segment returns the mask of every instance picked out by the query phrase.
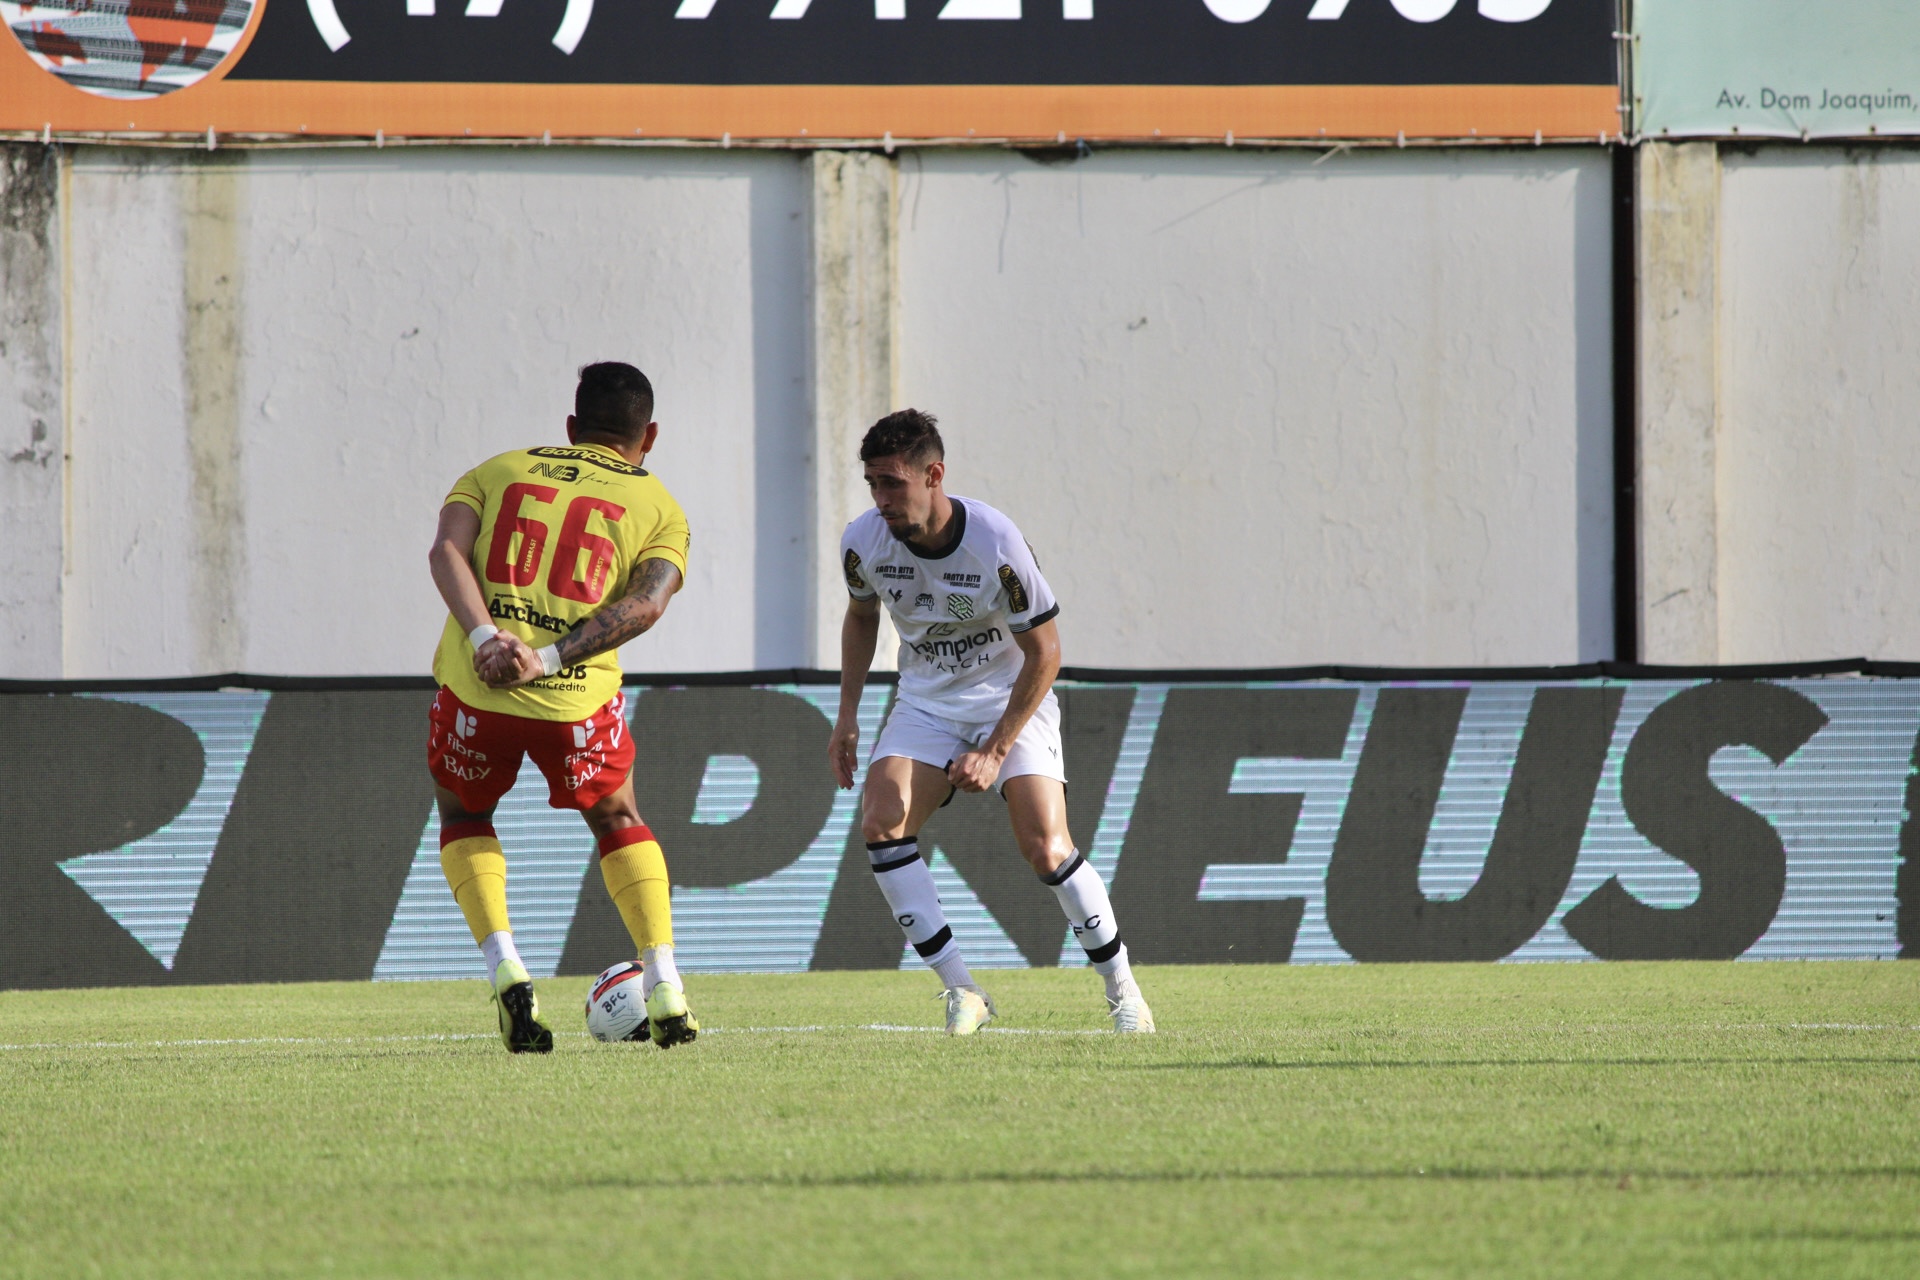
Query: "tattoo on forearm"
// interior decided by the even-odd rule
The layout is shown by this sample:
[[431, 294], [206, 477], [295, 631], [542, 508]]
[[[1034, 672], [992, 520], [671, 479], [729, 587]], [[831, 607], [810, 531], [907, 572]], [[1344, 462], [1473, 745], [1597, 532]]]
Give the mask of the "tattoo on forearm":
[[578, 628], [558, 641], [557, 648], [562, 665], [569, 665], [617, 647], [649, 630], [664, 610], [680, 580], [680, 573], [669, 560], [655, 558], [643, 561], [635, 572], [625, 595], [592, 615]]

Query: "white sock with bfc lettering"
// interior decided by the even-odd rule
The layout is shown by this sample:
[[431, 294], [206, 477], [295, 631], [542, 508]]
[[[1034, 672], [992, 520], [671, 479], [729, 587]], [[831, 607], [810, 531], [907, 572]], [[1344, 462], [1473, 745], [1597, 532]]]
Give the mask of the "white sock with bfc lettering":
[[1103, 977], [1109, 1000], [1120, 1000], [1134, 984], [1127, 955], [1104, 883], [1096, 870], [1078, 850], [1053, 874], [1042, 877], [1054, 893], [1092, 967]]
[[974, 984], [948, 926], [928, 864], [920, 856], [916, 836], [867, 845], [874, 877], [895, 918], [918, 955], [938, 975], [947, 989]]

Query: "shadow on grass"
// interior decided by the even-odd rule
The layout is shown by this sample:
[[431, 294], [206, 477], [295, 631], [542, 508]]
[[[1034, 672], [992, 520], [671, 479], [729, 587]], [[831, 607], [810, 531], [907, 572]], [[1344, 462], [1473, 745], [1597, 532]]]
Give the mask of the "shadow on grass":
[[1408, 1069], [1431, 1070], [1495, 1067], [1665, 1067], [1686, 1066], [1859, 1065], [1920, 1066], [1920, 1057], [1835, 1056], [1762, 1056], [1738, 1057], [1679, 1057], [1414, 1059], [1315, 1060], [1253, 1057], [1215, 1061], [1112, 1064], [1104, 1069], [1144, 1071], [1277, 1070]]
[[[755, 1189], [830, 1189], [999, 1185], [1067, 1185], [1216, 1183], [1427, 1182], [1606, 1183], [1622, 1190], [1639, 1181], [1669, 1183], [1856, 1181], [1910, 1178], [1920, 1174], [1920, 1165], [1831, 1169], [1654, 1170], [1422, 1168], [1392, 1169], [1259, 1170], [1053, 1170], [946, 1172], [874, 1170], [860, 1173], [690, 1177], [601, 1174], [553, 1180], [554, 1189], [574, 1190]], [[1799, 1238], [1802, 1233], [1779, 1233], [1779, 1238]]]
[[1851, 1230], [1840, 1228], [1806, 1228], [1737, 1233], [1722, 1237], [1729, 1240], [1791, 1243], [1806, 1242], [1829, 1243], [1905, 1243], [1920, 1242], [1920, 1230], [1875, 1230], [1871, 1229]]

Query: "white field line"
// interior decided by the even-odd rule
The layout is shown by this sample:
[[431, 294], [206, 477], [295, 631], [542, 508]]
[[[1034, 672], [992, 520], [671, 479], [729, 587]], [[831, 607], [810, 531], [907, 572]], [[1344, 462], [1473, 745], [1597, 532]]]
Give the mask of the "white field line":
[[121, 1042], [64, 1042], [0, 1044], [0, 1051], [56, 1050], [61, 1049], [136, 1049], [181, 1047], [387, 1043], [438, 1041], [447, 1042], [499, 1038], [497, 1033], [427, 1034], [367, 1037], [278, 1037], [160, 1040]]
[[[476, 1033], [433, 1033], [381, 1036], [213, 1038], [167, 1040], [0, 1043], [0, 1052], [90, 1049], [98, 1050], [163, 1048], [383, 1044], [454, 1042], [498, 1039], [497, 1032]], [[1920, 1031], [1920, 1025], [1837, 1023], [1748, 1023], [1653, 1026], [1646, 1024], [1623, 1024], [1622, 1029], [1725, 1031], [1824, 1030], [1857, 1032]], [[702, 1028], [701, 1035], [738, 1035], [825, 1034], [856, 1031], [929, 1034], [942, 1032], [941, 1026], [866, 1024], [721, 1027]], [[977, 1034], [1055, 1037], [1106, 1036], [1113, 1034], [1105, 1030], [989, 1027]], [[1608, 1030], [1617, 1028], [1575, 1027], [1553, 1024], [1534, 1027], [1400, 1029], [1415, 1034], [1468, 1034], [1475, 1030], [1488, 1032], [1594, 1030]], [[555, 1032], [558, 1038], [587, 1039], [586, 1032]], [[1303, 1027], [1278, 1030], [1304, 1031]]]
[[[990, 1026], [983, 1029], [977, 1034], [1049, 1036], [1095, 1036], [1112, 1035], [1110, 1031], [1087, 1029], [1062, 1030], [995, 1027]], [[855, 1029], [885, 1032], [939, 1032], [944, 1029], [940, 1027], [887, 1024], [861, 1024]], [[744, 1030], [776, 1032], [784, 1028], [749, 1028]]]
[[[113, 1042], [99, 1041], [13, 1043], [0, 1044], [0, 1052], [93, 1049], [101, 1050], [203, 1047], [235, 1047], [269, 1045], [335, 1045], [473, 1041], [498, 1039], [497, 1033], [440, 1033], [386, 1036], [213, 1038]], [[855, 1031], [899, 1033], [938, 1033], [942, 1027], [887, 1024], [725, 1027], [702, 1028], [701, 1035], [732, 1034], [812, 1034]], [[980, 1034], [1055, 1036], [1107, 1035], [1112, 1033], [1094, 1030], [1060, 1030], [987, 1027]], [[588, 1039], [586, 1032], [555, 1032], [558, 1038]]]

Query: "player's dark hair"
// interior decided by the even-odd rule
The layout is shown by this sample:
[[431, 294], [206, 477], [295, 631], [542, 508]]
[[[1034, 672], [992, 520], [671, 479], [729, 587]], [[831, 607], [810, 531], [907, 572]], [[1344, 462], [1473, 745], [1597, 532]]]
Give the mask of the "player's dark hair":
[[653, 417], [653, 388], [642, 371], [628, 364], [608, 361], [580, 367], [574, 412], [579, 433], [605, 436], [624, 442], [637, 440]]
[[859, 453], [862, 462], [899, 455], [912, 466], [919, 467], [944, 458], [944, 445], [937, 427], [937, 419], [932, 415], [916, 409], [909, 408], [894, 412], [878, 420], [865, 435]]

